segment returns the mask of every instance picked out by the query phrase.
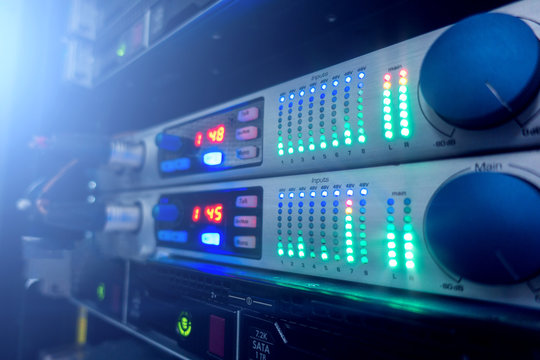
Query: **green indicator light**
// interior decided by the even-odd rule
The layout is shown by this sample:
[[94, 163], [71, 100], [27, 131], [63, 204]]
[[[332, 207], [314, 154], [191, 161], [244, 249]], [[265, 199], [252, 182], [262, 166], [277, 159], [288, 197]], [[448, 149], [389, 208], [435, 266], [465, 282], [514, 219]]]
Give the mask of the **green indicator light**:
[[348, 255], [347, 258], [347, 262], [350, 263], [354, 262], [354, 257], [352, 255]]
[[399, 87], [399, 92], [402, 93], [406, 93], [407, 91], [407, 87], [402, 85]]
[[363, 248], [364, 249], [360, 249], [360, 253], [363, 255], [367, 255], [367, 249]]
[[390, 98], [386, 98], [383, 100], [383, 104], [386, 105], [390, 105], [391, 101], [391, 100]]
[[352, 220], [352, 216], [348, 215], [345, 217], [345, 219], [347, 222], [351, 222]]
[[347, 238], [351, 238], [352, 237], [352, 233], [349, 231], [348, 232], [347, 231], [345, 235]]
[[386, 131], [385, 133], [385, 137], [388, 139], [392, 139], [393, 137], [393, 133], [390, 131]]
[[399, 95], [399, 100], [403, 102], [407, 101], [407, 95], [403, 93]]
[[294, 255], [294, 251], [291, 249], [288, 250], [288, 255], [289, 257], [293, 257]]
[[340, 259], [340, 255], [336, 254], [335, 256], [334, 254], [334, 260], [336, 261], [340, 261], [341, 257]]
[[389, 122], [387, 121], [391, 121], [392, 118], [390, 114], [385, 114], [383, 117], [384, 121]]
[[332, 146], [334, 147], [338, 147], [339, 145], [339, 144], [338, 140], [334, 139], [332, 142]]
[[392, 250], [388, 252], [388, 256], [391, 258], [395, 258], [397, 254], [396, 253], [396, 252]]
[[385, 130], [391, 130], [392, 128], [392, 124], [389, 122], [384, 123], [384, 126], [383, 126]]
[[396, 267], [397, 265], [397, 261], [395, 259], [391, 259], [390, 261], [389, 259], [389, 266], [392, 267]]
[[360, 224], [359, 227], [361, 230], [365, 230], [366, 229], [366, 225], [364, 224]]
[[405, 119], [406, 118], [408, 117], [408, 112], [406, 111], [401, 111], [400, 113], [400, 117]]
[[311, 253], [310, 251], [310, 256], [313, 260], [316, 256], [316, 255], [313, 251]]
[[367, 246], [367, 241], [363, 240], [361, 241], [360, 242], [360, 246]]
[[389, 114], [391, 112], [391, 108], [388, 106], [384, 106], [383, 108], [383, 112], [387, 114]]
[[[323, 245], [322, 247], [321, 245], [321, 251], [323, 252], [327, 252], [327, 247]], [[321, 242], [326, 241], [323, 239], [321, 239]]]
[[105, 285], [102, 281], [102, 283], [99, 283], [96, 291], [98, 300], [101, 301], [103, 301], [105, 298]]
[[350, 145], [352, 144], [352, 140], [348, 137], [346, 138], [345, 139], [345, 143], [346, 145]]
[[409, 241], [410, 241], [414, 238], [413, 237], [411, 233], [405, 233], [404, 236], [404, 240]]
[[118, 57], [122, 57], [126, 54], [127, 46], [125, 43], [121, 43], [123, 44], [120, 44], [116, 51], [116, 54]]
[[389, 96], [390, 98], [391, 94], [390, 90], [384, 90], [383, 95], [383, 96], [388, 98]]
[[388, 242], [387, 246], [388, 246], [389, 249], [394, 249], [396, 247], [396, 243], [394, 242]]
[[279, 256], [283, 256], [284, 254], [284, 250], [280, 248], [279, 250], [278, 248], [278, 254]]
[[298, 150], [300, 153], [304, 152], [304, 146], [300, 145], [298, 148]]
[[346, 137], [350, 137], [351, 135], [351, 131], [349, 130], [345, 130], [344, 132], [344, 136]]
[[278, 149], [282, 149], [283, 147], [283, 143], [278, 143]]
[[387, 217], [387, 222], [392, 223], [394, 222], [394, 217], [390, 215], [388, 216]]
[[409, 242], [410, 243], [405, 243], [404, 246], [405, 250], [412, 250], [413, 248], [413, 244]]
[[278, 248], [282, 248], [283, 246], [284, 245], [280, 242], [278, 242]]
[[353, 253], [353, 249], [351, 248], [347, 248], [346, 251], [347, 254], [352, 254]]
[[394, 240], [395, 238], [395, 234], [393, 233], [388, 233], [386, 237], [387, 237], [388, 240]]
[[363, 232], [361, 233], [360, 234], [360, 238], [366, 238], [366, 234]]
[[407, 251], [405, 254], [405, 258], [409, 260], [413, 259], [414, 256], [412, 252], [411, 251]]
[[326, 149], [327, 145], [326, 142], [321, 142], [320, 145], [321, 149]]
[[406, 262], [406, 266], [409, 270], [410, 269], [414, 268], [415, 265], [414, 262], [409, 260], [409, 261]]
[[293, 154], [294, 153], [294, 149], [291, 147], [292, 148], [288, 148], [288, 152], [289, 154]]
[[365, 143], [366, 139], [367, 138], [363, 135], [361, 135], [358, 137], [358, 141], [361, 143]]
[[400, 126], [403, 127], [408, 127], [409, 123], [408, 120], [402, 119], [400, 122]]
[[327, 259], [328, 261], [328, 256], [326, 252], [325, 254], [324, 251], [321, 255], [322, 260], [326, 261]]
[[363, 222], [366, 220], [365, 216], [360, 216], [359, 219], [362, 223]]
[[191, 333], [192, 329], [192, 325], [191, 318], [190, 314], [186, 312], [182, 312], [180, 315], [179, 319], [177, 322], [177, 330], [180, 335], [187, 338]]
[[304, 245], [302, 244], [298, 244], [298, 249], [300, 250], [304, 250]]
[[407, 215], [403, 217], [404, 221], [404, 222], [409, 223], [413, 220], [412, 219], [411, 216]]
[[410, 224], [405, 224], [403, 228], [404, 231], [408, 232], [412, 231], [412, 225]]
[[387, 231], [395, 231], [396, 228], [394, 224], [388, 224], [387, 227]]
[[352, 228], [352, 224], [351, 223], [347, 223], [345, 226], [345, 227], [347, 230], [351, 230]]
[[304, 258], [305, 256], [305, 255], [304, 251], [299, 251], [299, 256], [300, 258]]
[[367, 264], [368, 262], [368, 258], [366, 256], [362, 256], [364, 257], [361, 257], [361, 261], [363, 264]]
[[279, 149], [278, 154], [279, 156], [283, 156], [284, 154], [284, 153], [283, 149]]
[[399, 105], [399, 108], [402, 110], [407, 110], [407, 104], [403, 102], [402, 101]]
[[315, 145], [312, 143], [310, 143], [310, 145], [308, 147], [310, 151], [314, 151], [315, 149]]
[[401, 135], [405, 137], [407, 137], [411, 134], [410, 133], [409, 129], [405, 128], [404, 128], [402, 129], [401, 130]]

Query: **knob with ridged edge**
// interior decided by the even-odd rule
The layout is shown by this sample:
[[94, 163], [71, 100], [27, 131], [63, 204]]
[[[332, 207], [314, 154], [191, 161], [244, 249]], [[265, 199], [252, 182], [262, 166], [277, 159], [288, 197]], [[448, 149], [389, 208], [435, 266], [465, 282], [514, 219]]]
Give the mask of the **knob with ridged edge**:
[[434, 257], [443, 268], [457, 276], [479, 283], [488, 284], [508, 284], [521, 282], [540, 274], [540, 222], [538, 218], [540, 211], [540, 192], [536, 187], [528, 182], [514, 176], [500, 173], [470, 173], [453, 179], [442, 185], [431, 198], [426, 211], [424, 227], [424, 233], [428, 248]]
[[470, 17], [449, 28], [432, 44], [423, 61], [420, 73], [419, 87], [426, 102], [443, 120], [457, 127], [472, 130], [488, 129], [506, 122], [516, 116], [536, 95], [540, 86], [540, 43], [531, 28], [521, 20], [510, 15], [495, 13], [488, 13]]

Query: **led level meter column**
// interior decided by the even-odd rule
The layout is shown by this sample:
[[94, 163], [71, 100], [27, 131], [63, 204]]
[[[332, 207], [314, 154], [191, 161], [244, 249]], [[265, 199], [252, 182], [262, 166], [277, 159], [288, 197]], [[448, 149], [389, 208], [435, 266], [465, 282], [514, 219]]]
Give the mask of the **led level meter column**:
[[400, 123], [400, 133], [403, 138], [408, 138], [410, 135], [410, 123], [409, 108], [409, 104], [408, 97], [409, 99], [408, 88], [408, 74], [407, 70], [403, 69], [399, 73], [399, 84], [398, 93], [399, 91], [398, 100], [399, 113]]
[[394, 139], [394, 134], [392, 121], [393, 116], [392, 105], [392, 85], [391, 81], [392, 77], [390, 73], [386, 73], [383, 78], [384, 82], [383, 83], [383, 125], [384, 137], [389, 140]]
[[413, 241], [414, 239], [412, 222], [411, 211], [411, 198], [404, 198], [404, 219], [403, 232], [403, 240], [405, 263], [407, 269], [412, 269], [415, 267], [414, 256], [414, 245]]

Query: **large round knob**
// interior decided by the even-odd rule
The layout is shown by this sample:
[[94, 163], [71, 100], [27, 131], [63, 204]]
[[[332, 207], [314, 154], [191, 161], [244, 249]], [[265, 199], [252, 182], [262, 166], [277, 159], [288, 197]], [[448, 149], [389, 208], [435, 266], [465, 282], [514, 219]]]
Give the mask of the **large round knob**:
[[459, 22], [444, 32], [431, 46], [424, 59], [420, 74], [420, 88], [425, 100], [441, 118], [453, 125], [461, 128], [475, 130], [490, 128], [509, 120], [526, 106], [532, 99], [540, 86], [540, 47], [539, 42], [531, 28], [518, 18], [505, 14], [489, 13], [471, 17]]
[[520, 282], [540, 273], [540, 193], [536, 187], [525, 181], [510, 175], [498, 173], [471, 173], [456, 178], [441, 186], [431, 199], [426, 212], [424, 231], [427, 244], [433, 255], [443, 267], [459, 276], [475, 282], [490, 284], [504, 284]]

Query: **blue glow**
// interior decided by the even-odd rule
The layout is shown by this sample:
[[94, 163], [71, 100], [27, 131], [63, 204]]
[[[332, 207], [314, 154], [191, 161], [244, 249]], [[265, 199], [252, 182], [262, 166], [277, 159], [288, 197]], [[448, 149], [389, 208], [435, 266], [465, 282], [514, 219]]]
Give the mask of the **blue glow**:
[[160, 162], [160, 168], [162, 172], [169, 173], [177, 171], [181, 171], [189, 169], [191, 165], [191, 160], [188, 158], [180, 158], [176, 159], [168, 160]]
[[300, 192], [299, 195], [300, 198], [304, 198], [305, 197], [305, 193], [304, 192]]
[[218, 151], [216, 152], [211, 152], [204, 154], [203, 159], [204, 164], [205, 164], [209, 166], [214, 166], [219, 165], [222, 163], [223, 159], [223, 153]]
[[340, 195], [340, 191], [339, 190], [335, 190], [334, 193], [333, 193], [335, 197], [338, 197]]
[[324, 191], [323, 190], [321, 194], [323, 197], [327, 197], [328, 196], [328, 192], [325, 190]]
[[339, 84], [339, 81], [338, 80], [334, 80], [332, 84], [333, 84], [334, 88], [335, 87]]
[[279, 196], [280, 199], [283, 199], [284, 197], [284, 193], [280, 193]]
[[394, 205], [395, 202], [393, 198], [389, 198], [387, 201], [387, 204], [390, 205]]
[[210, 245], [219, 246], [220, 244], [220, 234], [218, 233], [202, 233], [201, 236], [201, 241], [203, 244]]
[[321, 89], [324, 90], [327, 88], [326, 82], [325, 84], [324, 82], [321, 86]]
[[283, 96], [281, 96], [279, 100], [279, 101], [283, 103], [285, 101], [285, 97]]
[[352, 189], [348, 189], [347, 192], [347, 196], [352, 196], [353, 194], [353, 190]]
[[360, 190], [360, 194], [364, 196], [368, 194], [368, 192], [367, 188], [363, 188]]
[[294, 197], [294, 193], [292, 192], [289, 193], [289, 198], [293, 199], [292, 198]]
[[305, 92], [304, 90], [301, 90], [299, 93], [300, 96], [304, 96]]
[[345, 82], [347, 83], [350, 83], [352, 79], [350, 76], [348, 76], [345, 78]]
[[316, 195], [315, 191], [313, 191], [310, 193], [310, 197], [314, 198]]
[[363, 79], [365, 77], [365, 73], [364, 72], [360, 72], [358, 75], [359, 79]]
[[310, 93], [314, 93], [316, 89], [314, 88], [316, 87], [312, 87], [310, 90]]
[[168, 241], [180, 243], [185, 243], [187, 240], [187, 235], [188, 235], [186, 231], [161, 230], [159, 231], [158, 232], [158, 239], [162, 241]]
[[292, 93], [289, 95], [289, 99], [292, 99], [290, 100], [294, 99], [294, 95], [295, 97], [294, 93]]

